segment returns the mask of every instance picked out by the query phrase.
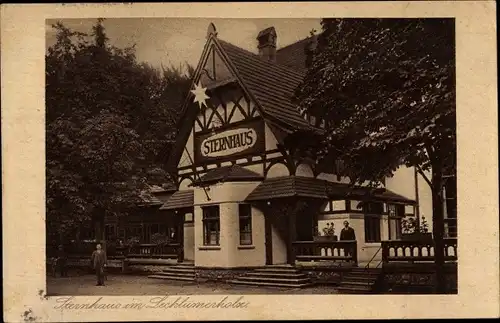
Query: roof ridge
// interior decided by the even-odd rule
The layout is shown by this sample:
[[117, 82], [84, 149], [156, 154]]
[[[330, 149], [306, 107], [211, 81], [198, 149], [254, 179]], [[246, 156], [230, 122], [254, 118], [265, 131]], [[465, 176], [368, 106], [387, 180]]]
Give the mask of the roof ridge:
[[245, 52], [259, 59], [263, 62], [270, 65], [273, 65], [284, 70], [284, 71], [289, 72], [294, 74], [298, 77], [302, 79], [306, 76], [302, 73], [291, 68], [287, 66], [274, 61], [265, 60], [260, 57], [259, 55], [252, 52], [248, 50], [233, 44], [225, 40], [218, 38], [218, 41], [229, 45], [237, 49]]
[[313, 37], [311, 36], [307, 36], [309, 37], [304, 38], [293, 43], [287, 45], [278, 49], [277, 48], [277, 52], [292, 46], [296, 45], [301, 42], [305, 42], [304, 41], [309, 39]]

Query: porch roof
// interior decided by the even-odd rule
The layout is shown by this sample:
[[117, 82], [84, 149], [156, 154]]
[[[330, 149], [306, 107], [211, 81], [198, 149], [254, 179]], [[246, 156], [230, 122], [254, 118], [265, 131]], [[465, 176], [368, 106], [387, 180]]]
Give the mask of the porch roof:
[[403, 196], [384, 188], [375, 188], [359, 186], [352, 186], [348, 184], [340, 183], [329, 183], [327, 188], [328, 196], [332, 199], [355, 199], [363, 201], [376, 201], [397, 203], [413, 205], [417, 202], [407, 198]]
[[181, 190], [175, 192], [160, 208], [160, 210], [172, 210], [193, 207], [194, 203], [194, 191], [192, 190]]
[[261, 181], [264, 177], [253, 171], [247, 169], [238, 165], [230, 165], [216, 168], [209, 171], [199, 179], [193, 182], [192, 186], [200, 186], [220, 182], [243, 181]]
[[414, 205], [415, 201], [386, 189], [375, 189], [368, 187], [356, 186], [352, 186], [348, 184], [331, 182], [324, 180], [310, 177], [296, 176], [282, 176], [284, 177], [269, 178], [265, 180], [258, 186], [246, 197], [247, 202], [269, 200], [277, 198], [296, 197], [314, 198], [327, 200], [332, 199], [355, 199], [365, 201], [380, 201]]
[[326, 181], [308, 177], [296, 176], [283, 176], [285, 177], [267, 178], [260, 184], [249, 194], [245, 200], [249, 202], [251, 201], [268, 200], [277, 198], [296, 197], [301, 197], [321, 199], [328, 199], [326, 188]]

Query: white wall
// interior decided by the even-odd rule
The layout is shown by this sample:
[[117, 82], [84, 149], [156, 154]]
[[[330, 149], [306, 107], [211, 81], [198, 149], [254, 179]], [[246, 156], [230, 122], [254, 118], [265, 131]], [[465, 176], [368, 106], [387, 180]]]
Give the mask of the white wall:
[[195, 244], [194, 223], [185, 223], [184, 226], [184, 259], [187, 260], [194, 260]]
[[[239, 242], [239, 202], [243, 201], [246, 197], [259, 183], [255, 182], [229, 182], [212, 185], [208, 191], [210, 201], [201, 188], [195, 188], [195, 260], [195, 265], [202, 267], [221, 267], [226, 268], [248, 266], [261, 266], [265, 264], [265, 242], [264, 217], [261, 211], [252, 207], [252, 239], [253, 244], [251, 250], [247, 247], [240, 247]], [[220, 209], [220, 246], [203, 246], [203, 237], [202, 211], [201, 207], [207, 205], [218, 205]]]
[[266, 151], [274, 150], [278, 148], [277, 147], [278, 142], [272, 131], [268, 126], [269, 125], [265, 124], [265, 140], [266, 144], [265, 145]]
[[[265, 266], [265, 228], [264, 215], [262, 211], [256, 208], [252, 207], [252, 246], [239, 246], [239, 235], [238, 237], [236, 253], [236, 262], [233, 264], [236, 266], [246, 266], [250, 267], [259, 266]], [[239, 231], [236, 232], [239, 234]]]

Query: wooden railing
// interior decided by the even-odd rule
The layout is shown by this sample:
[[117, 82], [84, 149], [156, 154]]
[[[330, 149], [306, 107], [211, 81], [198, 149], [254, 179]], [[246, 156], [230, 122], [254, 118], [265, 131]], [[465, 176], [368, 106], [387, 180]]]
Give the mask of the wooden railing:
[[173, 259], [178, 258], [179, 254], [181, 250], [181, 244], [163, 244], [159, 245], [155, 244], [138, 244], [140, 245], [131, 246], [127, 253], [127, 257], [132, 258], [132, 257], [141, 258], [169, 258]]
[[[430, 261], [434, 261], [434, 256], [435, 246], [433, 241], [411, 241], [396, 240], [392, 241], [382, 241], [382, 259], [384, 263], [392, 262], [411, 261], [419, 261], [423, 262]], [[453, 238], [446, 238], [444, 242], [445, 261], [457, 261], [457, 239]]]
[[357, 246], [356, 241], [297, 241], [292, 244], [296, 261], [314, 261], [318, 260], [339, 261], [352, 261], [357, 262]]

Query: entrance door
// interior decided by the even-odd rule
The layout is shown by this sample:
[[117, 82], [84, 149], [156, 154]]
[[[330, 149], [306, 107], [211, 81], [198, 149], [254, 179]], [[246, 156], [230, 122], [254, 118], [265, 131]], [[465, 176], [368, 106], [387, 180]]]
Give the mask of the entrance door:
[[268, 216], [265, 216], [265, 245], [266, 261], [266, 265], [270, 265], [273, 264], [272, 251], [273, 251], [272, 244], [272, 228], [271, 221]]

